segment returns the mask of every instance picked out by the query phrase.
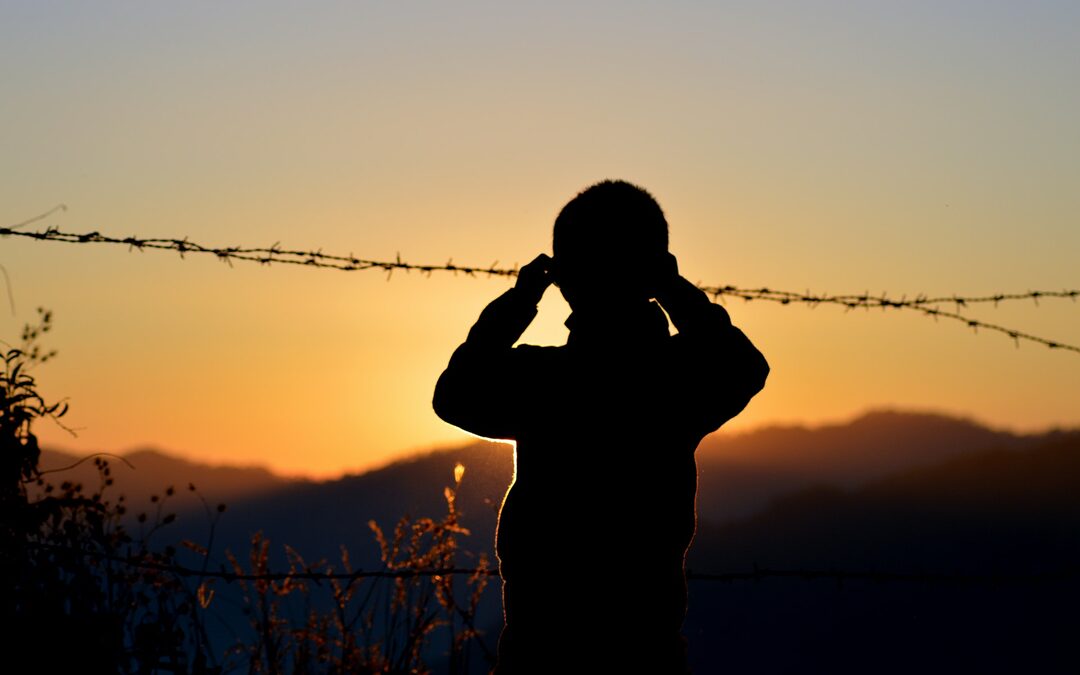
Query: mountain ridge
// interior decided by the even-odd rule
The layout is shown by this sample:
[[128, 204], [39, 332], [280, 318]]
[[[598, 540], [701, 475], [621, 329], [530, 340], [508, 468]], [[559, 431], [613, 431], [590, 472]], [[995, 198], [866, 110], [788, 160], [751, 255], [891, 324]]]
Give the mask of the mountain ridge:
[[[757, 566], [791, 569], [978, 574], [1051, 572], [1080, 564], [1080, 429], [1019, 434], [940, 414], [877, 410], [846, 423], [813, 428], [781, 427], [707, 438], [699, 451], [698, 529], [686, 563], [701, 572], [749, 572]], [[685, 629], [695, 672], [867, 672], [917, 672], [932, 662], [951, 672], [1024, 672], [1034, 661], [1037, 672], [1075, 672], [1080, 659], [1073, 648], [1080, 580], [1033, 584], [929, 584], [787, 578], [731, 583], [692, 581]], [[212, 560], [220, 560], [226, 547], [243, 559], [256, 531], [271, 541], [270, 569], [287, 569], [283, 544], [303, 553], [305, 561], [339, 560], [341, 547], [348, 548], [353, 569], [378, 569], [382, 563], [367, 522], [374, 520], [387, 530], [403, 515], [437, 517], [447, 509], [442, 489], [454, 485], [454, 466], [466, 467], [454, 501], [470, 534], [460, 539], [461, 565], [492, 564], [497, 509], [512, 475], [512, 448], [505, 444], [476, 441], [451, 448], [433, 449], [368, 472], [320, 482], [287, 481], [233, 499], [217, 525]], [[169, 538], [207, 543], [209, 526], [199, 503], [168, 526]], [[502, 622], [499, 595], [496, 589], [484, 595], [477, 624], [491, 650]], [[588, 551], [564, 549], [554, 527], [550, 535], [561, 564], [596, 565]], [[582, 584], [551, 602], [603, 612], [589, 604], [588, 587]]]
[[[974, 450], [990, 447], [1025, 448], [1067, 431], [1056, 429], [1030, 435], [994, 429], [971, 418], [942, 413], [873, 409], [845, 421], [816, 425], [776, 424], [731, 434], [722, 431], [706, 437], [697, 450], [699, 519], [717, 522], [737, 520], [765, 508], [774, 497], [819, 483], [851, 489], [905, 468], [928, 465]], [[437, 447], [415, 453], [370, 470], [318, 481], [277, 474], [265, 467], [212, 464], [191, 460], [150, 447], [141, 447], [121, 455], [121, 461], [107, 455], [116, 483], [115, 493], [125, 493], [129, 503], [144, 501], [171, 485], [181, 492], [192, 482], [206, 500], [230, 502], [261, 500], [277, 493], [314, 493], [356, 481], [373, 489], [382, 477], [392, 477], [401, 492], [410, 484], [434, 497], [413, 499], [415, 507], [433, 507], [441, 499], [442, 485], [458, 460], [465, 464], [467, 490], [482, 492], [481, 503], [500, 502], [512, 477], [511, 447], [503, 444], [477, 439], [457, 445]], [[92, 462], [83, 462], [73, 469], [49, 477], [97, 485], [97, 475]], [[81, 457], [61, 451], [45, 449], [41, 468], [49, 470], [76, 463]], [[200, 506], [192, 501], [175, 508]]]

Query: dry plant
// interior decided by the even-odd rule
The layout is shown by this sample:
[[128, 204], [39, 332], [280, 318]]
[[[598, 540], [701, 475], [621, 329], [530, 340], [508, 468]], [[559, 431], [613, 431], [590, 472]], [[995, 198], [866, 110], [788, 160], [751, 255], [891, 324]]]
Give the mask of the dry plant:
[[41, 672], [87, 672], [132, 673], [157, 672], [216, 673], [203, 622], [185, 582], [165, 569], [175, 563], [175, 547], [152, 548], [153, 535], [176, 519], [165, 507], [175, 491], [171, 487], [151, 498], [150, 508], [131, 519], [123, 495], [112, 500], [113, 479], [108, 460], [93, 456], [100, 482], [92, 489], [72, 481], [50, 482], [46, 476], [63, 470], [43, 471], [39, 468], [40, 448], [32, 427], [37, 420], [49, 417], [58, 423], [67, 410], [65, 402], [50, 404], [42, 398], [30, 371], [56, 354], [41, 347], [38, 340], [51, 329], [51, 313], [38, 309], [38, 324], [25, 326], [20, 347], [9, 347], [3, 355], [3, 372], [0, 376], [0, 569], [3, 620], [12, 642], [32, 658]]
[[[241, 586], [245, 613], [249, 616], [255, 639], [239, 643], [232, 652], [243, 659], [248, 673], [326, 673], [424, 674], [432, 672], [429, 661], [446, 659], [446, 673], [468, 673], [473, 650], [479, 650], [490, 665], [494, 657], [484, 645], [475, 624], [478, 605], [487, 583], [487, 558], [482, 553], [474, 563], [476, 571], [462, 581], [453, 574], [429, 574], [433, 570], [452, 570], [460, 552], [458, 538], [470, 534], [459, 522], [454, 500], [464, 469], [455, 469], [455, 486], [444, 488], [448, 512], [439, 519], [402, 517], [389, 538], [375, 521], [369, 523], [381, 551], [382, 576], [368, 576], [353, 567], [348, 550], [342, 546], [338, 564], [308, 563], [293, 548], [285, 547], [290, 573], [274, 579], [269, 569], [270, 542], [259, 533], [253, 537], [246, 566], [232, 553], [228, 558]], [[311, 597], [322, 591], [330, 596], [329, 606]]]
[[[0, 381], [0, 611], [7, 638], [43, 672], [220, 674], [226, 672], [275, 673], [431, 673], [430, 662], [446, 663], [446, 673], [467, 673], [474, 650], [493, 662], [474, 624], [478, 605], [487, 583], [487, 560], [482, 554], [468, 566], [477, 571], [465, 578], [430, 571], [453, 569], [459, 555], [459, 538], [469, 533], [460, 523], [454, 500], [465, 469], [456, 467], [453, 486], [445, 489], [447, 512], [440, 518], [401, 518], [388, 538], [376, 523], [370, 522], [384, 563], [377, 578], [355, 569], [344, 546], [337, 564], [307, 564], [298, 552], [285, 546], [289, 572], [275, 575], [269, 568], [270, 541], [257, 533], [245, 563], [225, 552], [235, 576], [209, 571], [216, 528], [226, 506], [211, 507], [190, 483], [187, 488], [202, 499], [210, 526], [207, 544], [180, 542], [203, 559], [201, 570], [179, 565], [176, 546], [157, 543], [176, 516], [166, 507], [177, 492], [172, 486], [151, 497], [147, 510], [134, 510], [122, 494], [113, 499], [114, 480], [108, 459], [91, 456], [98, 472], [98, 484], [90, 488], [67, 479], [55, 485], [47, 476], [74, 467], [45, 471], [39, 468], [40, 448], [32, 425], [46, 417], [59, 424], [67, 404], [45, 402], [30, 371], [56, 354], [41, 347], [38, 339], [51, 329], [51, 313], [39, 309], [38, 324], [24, 328], [21, 346], [6, 349]], [[222, 652], [213, 645], [205, 623], [219, 608], [214, 602], [218, 583], [238, 583], [240, 602], [254, 632]]]

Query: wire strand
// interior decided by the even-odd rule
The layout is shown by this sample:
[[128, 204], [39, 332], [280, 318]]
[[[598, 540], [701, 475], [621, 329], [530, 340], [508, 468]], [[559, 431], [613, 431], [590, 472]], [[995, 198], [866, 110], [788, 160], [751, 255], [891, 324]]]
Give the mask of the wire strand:
[[[1004, 584], [1058, 582], [1080, 579], [1080, 567], [1072, 566], [1049, 571], [1028, 573], [976, 573], [865, 571], [806, 569], [780, 569], [759, 567], [755, 565], [751, 571], [714, 573], [686, 570], [687, 580], [718, 582], [754, 581], [782, 578], [812, 581], [816, 580], [963, 584]], [[455, 575], [484, 576], [500, 576], [496, 567], [392, 568], [376, 570], [358, 570], [346, 573], [320, 572], [307, 568], [301, 571], [252, 573], [230, 572], [222, 568], [218, 570], [200, 569], [149, 559], [140, 559], [70, 547], [28, 542], [31, 548], [114, 562], [130, 567], [174, 574], [181, 577], [219, 579], [226, 582], [244, 581], [327, 580], [357, 580], [369, 578], [395, 579]], [[594, 568], [553, 566], [550, 571], [563, 573], [572, 572], [584, 575], [596, 573]]]
[[[469, 276], [514, 277], [519, 273], [517, 267], [498, 267], [497, 262], [485, 267], [458, 265], [449, 260], [444, 264], [415, 264], [403, 261], [399, 254], [392, 262], [324, 253], [320, 250], [284, 249], [277, 243], [270, 247], [213, 247], [182, 239], [171, 238], [111, 237], [95, 231], [86, 233], [65, 232], [53, 227], [38, 231], [20, 231], [15, 228], [46, 217], [50, 212], [12, 227], [0, 227], [0, 236], [15, 236], [32, 240], [84, 244], [95, 243], [125, 245], [131, 250], [153, 249], [175, 251], [183, 258], [187, 253], [212, 255], [229, 264], [236, 260], [266, 264], [281, 264], [347, 271], [381, 270], [390, 275], [397, 270], [427, 274], [438, 272], [462, 273]], [[824, 304], [841, 306], [846, 309], [871, 308], [911, 310], [936, 319], [943, 318], [963, 323], [977, 332], [980, 329], [1003, 334], [1013, 339], [1017, 347], [1023, 341], [1040, 344], [1051, 349], [1080, 353], [1080, 346], [1046, 338], [1008, 327], [962, 315], [961, 310], [971, 305], [993, 304], [995, 307], [1004, 302], [1031, 300], [1037, 304], [1041, 298], [1068, 298], [1075, 302], [1080, 293], [1076, 288], [1054, 291], [1043, 290], [975, 296], [924, 296], [892, 298], [884, 294], [875, 296], [868, 293], [839, 295], [799, 293], [768, 288], [744, 288], [732, 285], [716, 286], [701, 285], [701, 289], [717, 300], [728, 297], [773, 302], [785, 305], [797, 303], [813, 306]], [[955, 306], [954, 312], [940, 307], [948, 303]]]

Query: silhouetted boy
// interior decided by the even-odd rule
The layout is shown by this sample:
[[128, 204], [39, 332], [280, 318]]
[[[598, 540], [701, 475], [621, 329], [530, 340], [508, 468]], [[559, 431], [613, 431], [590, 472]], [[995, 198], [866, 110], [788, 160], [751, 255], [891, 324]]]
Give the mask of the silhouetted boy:
[[[503, 583], [505, 626], [500, 640], [497, 673], [591, 672], [678, 673], [686, 671], [685, 647], [680, 631], [686, 608], [684, 557], [695, 530], [696, 470], [694, 452], [701, 439], [740, 412], [763, 386], [769, 369], [762, 355], [731, 322], [726, 311], [678, 273], [675, 259], [668, 251], [668, 226], [659, 205], [646, 191], [623, 181], [604, 181], [585, 190], [563, 208], [554, 225], [552, 259], [543, 254], [521, 269], [516, 285], [487, 306], [439, 379], [433, 408], [441, 418], [481, 437], [516, 440], [515, 477], [500, 510], [496, 543]], [[558, 286], [572, 309], [565, 347], [513, 346], [535, 316], [537, 303], [551, 282]], [[679, 333], [671, 337], [665, 310]]]

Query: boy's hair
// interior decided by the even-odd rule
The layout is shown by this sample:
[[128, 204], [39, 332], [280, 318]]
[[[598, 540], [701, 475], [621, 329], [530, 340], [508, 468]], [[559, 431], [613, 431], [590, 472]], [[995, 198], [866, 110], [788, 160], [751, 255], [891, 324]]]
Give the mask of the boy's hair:
[[563, 208], [555, 221], [553, 233], [553, 252], [556, 259], [583, 256], [610, 255], [647, 259], [668, 251], [668, 224], [658, 203], [645, 189], [621, 180], [605, 180], [589, 187], [580, 193]]

